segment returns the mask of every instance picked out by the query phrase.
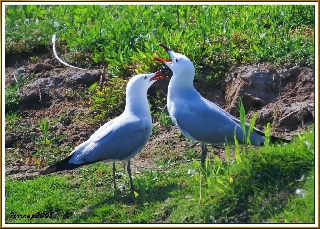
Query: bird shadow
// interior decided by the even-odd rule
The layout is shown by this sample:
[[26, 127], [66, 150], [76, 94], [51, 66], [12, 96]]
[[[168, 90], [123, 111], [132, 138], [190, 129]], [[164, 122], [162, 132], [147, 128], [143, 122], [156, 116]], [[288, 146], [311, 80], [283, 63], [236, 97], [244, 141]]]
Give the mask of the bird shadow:
[[137, 191], [138, 195], [136, 197], [133, 192], [129, 191], [125, 193], [117, 191], [113, 196], [111, 196], [97, 204], [91, 206], [86, 209], [78, 218], [74, 220], [79, 221], [86, 221], [86, 219], [90, 218], [96, 215], [94, 210], [101, 208], [105, 205], [111, 205], [120, 203], [125, 205], [134, 206], [139, 208], [144, 206], [146, 202], [150, 203], [154, 202], [158, 202], [165, 201], [169, 197], [171, 192], [181, 188], [176, 184], [170, 184], [166, 185], [156, 186], [149, 188], [146, 190]]

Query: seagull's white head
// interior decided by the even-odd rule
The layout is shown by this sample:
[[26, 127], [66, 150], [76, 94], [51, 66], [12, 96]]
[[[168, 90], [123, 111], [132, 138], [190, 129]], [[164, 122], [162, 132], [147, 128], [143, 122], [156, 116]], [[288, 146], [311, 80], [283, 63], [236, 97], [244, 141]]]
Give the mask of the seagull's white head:
[[127, 94], [135, 94], [141, 91], [142, 92], [145, 94], [150, 86], [155, 82], [160, 79], [162, 79], [165, 77], [163, 76], [162, 76], [160, 71], [156, 71], [158, 72], [147, 74], [139, 74], [132, 77], [129, 81], [127, 85]]
[[154, 59], [163, 63], [167, 65], [172, 71], [174, 76], [178, 77], [179, 76], [180, 80], [184, 80], [180, 78], [180, 76], [186, 80], [190, 79], [192, 82], [194, 77], [195, 72], [195, 68], [190, 59], [186, 57], [186, 56], [179, 53], [176, 53], [169, 48], [165, 45], [163, 44], [159, 44], [160, 46], [164, 48], [166, 52], [170, 55], [171, 59], [172, 60], [168, 60], [161, 58], [154, 58]]
[[161, 71], [156, 71], [158, 72], [147, 74], [141, 74], [133, 76], [129, 81], [126, 88], [126, 105], [125, 110], [130, 111], [136, 113], [140, 113], [144, 115], [148, 113], [150, 117], [150, 110], [148, 105], [147, 96], [147, 92], [149, 87], [155, 82], [160, 79], [162, 79], [165, 77], [161, 76]]

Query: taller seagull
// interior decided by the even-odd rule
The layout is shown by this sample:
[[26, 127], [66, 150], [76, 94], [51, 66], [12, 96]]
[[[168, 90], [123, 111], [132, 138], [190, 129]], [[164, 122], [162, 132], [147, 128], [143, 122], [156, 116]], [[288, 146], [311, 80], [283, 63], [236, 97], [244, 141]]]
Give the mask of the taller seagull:
[[[207, 143], [210, 143], [214, 145], [228, 142], [229, 143], [234, 143], [234, 135], [240, 143], [245, 143], [245, 137], [239, 120], [212, 102], [202, 97], [196, 89], [194, 88], [193, 83], [195, 72], [195, 68], [191, 61], [186, 56], [179, 53], [176, 53], [163, 44], [159, 44], [170, 56], [172, 60], [168, 60], [161, 58], [156, 58], [154, 59], [167, 65], [172, 70], [173, 74], [168, 87], [167, 106], [169, 114], [173, 122], [184, 135], [189, 138], [195, 140], [200, 141], [202, 149], [201, 162], [203, 167], [207, 153]], [[250, 140], [253, 145], [261, 146], [265, 140], [264, 133], [256, 128], [254, 128], [250, 136]], [[247, 133], [250, 125], [246, 122]], [[277, 140], [278, 138], [274, 137], [270, 140]]]

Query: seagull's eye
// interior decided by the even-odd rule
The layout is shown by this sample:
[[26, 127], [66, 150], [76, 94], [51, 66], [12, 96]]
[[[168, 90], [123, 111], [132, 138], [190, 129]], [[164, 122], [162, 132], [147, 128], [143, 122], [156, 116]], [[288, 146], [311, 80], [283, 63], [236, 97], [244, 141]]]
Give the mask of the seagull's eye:
[[147, 79], [147, 76], [144, 76], [144, 79]]
[[178, 62], [178, 59], [176, 57], [175, 62]]

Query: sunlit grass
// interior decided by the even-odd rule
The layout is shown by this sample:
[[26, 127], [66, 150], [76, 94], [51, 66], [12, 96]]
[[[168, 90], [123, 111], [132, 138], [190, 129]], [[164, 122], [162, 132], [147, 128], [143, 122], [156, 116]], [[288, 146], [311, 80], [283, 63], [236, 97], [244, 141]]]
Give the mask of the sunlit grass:
[[[157, 166], [151, 170], [143, 170], [134, 175], [134, 182], [138, 189], [136, 197], [129, 192], [129, 182], [124, 167], [118, 166], [117, 185], [125, 187], [121, 192], [120, 196], [114, 196], [112, 182], [112, 170], [111, 165], [106, 166], [103, 162], [84, 167], [63, 176], [55, 174], [23, 181], [6, 179], [5, 197], [6, 222], [67, 222], [78, 223], [83, 222], [108, 223], [145, 223], [149, 222], [184, 223], [261, 223], [265, 222], [282, 223], [314, 223], [314, 177], [312, 172], [314, 165], [314, 134], [312, 129], [295, 138], [293, 142], [286, 145], [272, 145], [255, 149], [250, 149], [247, 154], [243, 148], [241, 155], [241, 162], [233, 160], [222, 162], [218, 157], [214, 156], [214, 161], [206, 162], [206, 170], [201, 172], [201, 164], [197, 161], [191, 161], [195, 155], [191, 155], [188, 162], [174, 162], [167, 166]], [[30, 215], [40, 212], [55, 212], [54, 218], [34, 219], [9, 218], [12, 213]], [[304, 190], [305, 196], [295, 194], [297, 189]], [[300, 206], [305, 206], [303, 214], [295, 211]]]
[[[159, 42], [166, 44], [176, 51], [181, 52], [190, 57], [197, 67], [199, 79], [209, 80], [224, 76], [234, 64], [257, 61], [269, 61], [273, 63], [292, 65], [302, 63], [312, 66], [314, 62], [314, 5], [218, 5], [84, 5], [54, 5], [28, 6], [8, 6], [5, 11], [6, 27], [6, 54], [17, 53], [24, 51], [32, 51], [40, 45], [49, 49], [52, 35], [56, 32], [60, 48], [68, 54], [66, 58], [84, 67], [99, 63], [105, 63], [111, 73], [118, 75], [128, 75], [132, 68], [138, 72], [151, 72], [161, 65], [153, 61], [153, 57], [165, 55], [164, 51], [157, 46]], [[209, 70], [213, 73], [208, 74]]]

